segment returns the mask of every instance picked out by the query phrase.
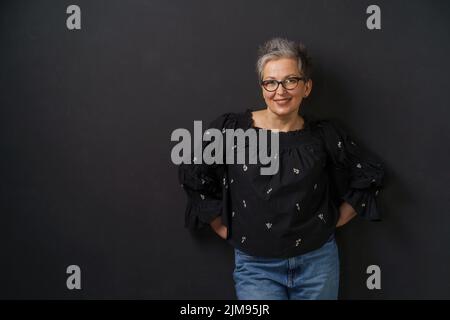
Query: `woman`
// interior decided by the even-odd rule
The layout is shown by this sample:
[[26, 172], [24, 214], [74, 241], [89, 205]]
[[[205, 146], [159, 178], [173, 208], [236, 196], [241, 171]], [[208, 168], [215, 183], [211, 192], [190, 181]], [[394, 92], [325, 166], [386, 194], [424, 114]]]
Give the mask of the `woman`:
[[279, 171], [273, 175], [260, 175], [260, 165], [244, 164], [181, 164], [179, 171], [179, 178], [188, 195], [189, 200], [186, 211], [186, 226], [194, 229], [209, 225], [221, 237], [229, 242], [235, 249], [235, 268], [233, 274], [237, 299], [337, 299], [339, 280], [339, 259], [334, 234], [336, 228], [344, 225], [357, 215], [373, 220], [380, 220], [375, 201], [382, 184], [383, 168], [381, 163], [358, 146], [340, 126], [330, 120], [314, 120], [300, 115], [299, 111], [302, 101], [310, 95], [312, 88], [310, 59], [304, 46], [285, 39], [275, 38], [265, 43], [259, 50], [257, 70], [266, 107], [260, 110], [248, 109], [244, 112], [223, 114], [210, 124], [210, 128], [225, 129], [260, 129], [270, 133], [277, 132], [279, 137], [279, 152], [273, 156], [279, 158]]

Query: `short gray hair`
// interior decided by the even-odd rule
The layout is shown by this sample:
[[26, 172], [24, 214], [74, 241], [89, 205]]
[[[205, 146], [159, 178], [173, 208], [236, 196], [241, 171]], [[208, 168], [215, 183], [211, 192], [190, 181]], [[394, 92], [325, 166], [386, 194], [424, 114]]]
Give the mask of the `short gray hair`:
[[282, 58], [292, 58], [297, 60], [299, 70], [308, 81], [311, 77], [312, 67], [311, 59], [303, 43], [298, 43], [282, 38], [272, 38], [258, 48], [258, 57], [256, 65], [256, 70], [260, 81], [262, 80], [263, 74], [263, 69], [266, 63], [272, 60], [276, 60]]

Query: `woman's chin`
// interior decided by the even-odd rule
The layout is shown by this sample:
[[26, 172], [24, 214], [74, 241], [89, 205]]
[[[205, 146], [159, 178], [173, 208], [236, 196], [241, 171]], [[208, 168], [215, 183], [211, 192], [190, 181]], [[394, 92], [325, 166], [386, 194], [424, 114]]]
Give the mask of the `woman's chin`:
[[280, 116], [289, 114], [296, 111], [296, 108], [290, 104], [284, 105], [279, 105], [275, 103], [276, 104], [272, 105], [271, 110], [275, 113]]

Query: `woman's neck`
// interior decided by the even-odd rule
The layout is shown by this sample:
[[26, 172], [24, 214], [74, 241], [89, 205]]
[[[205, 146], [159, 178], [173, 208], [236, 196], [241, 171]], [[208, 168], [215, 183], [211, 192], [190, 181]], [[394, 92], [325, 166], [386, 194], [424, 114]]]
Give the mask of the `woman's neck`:
[[290, 131], [299, 130], [303, 129], [304, 125], [304, 120], [297, 112], [282, 116], [280, 116], [274, 113], [268, 109], [263, 110], [261, 115], [263, 124], [264, 123], [267, 128], [282, 131]]

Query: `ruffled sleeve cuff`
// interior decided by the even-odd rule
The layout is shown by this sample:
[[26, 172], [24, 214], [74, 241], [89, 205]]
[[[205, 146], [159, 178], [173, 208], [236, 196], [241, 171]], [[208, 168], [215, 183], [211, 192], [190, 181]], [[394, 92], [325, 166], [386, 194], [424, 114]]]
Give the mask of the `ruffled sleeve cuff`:
[[340, 198], [350, 204], [360, 217], [362, 217], [370, 221], [381, 221], [381, 217], [376, 200], [379, 190], [374, 188], [363, 190], [351, 188]]
[[188, 201], [185, 212], [185, 227], [192, 229], [199, 229], [210, 223], [213, 219], [221, 214], [222, 210], [222, 192], [218, 177], [220, 168], [214, 169], [210, 166], [199, 164], [181, 164], [179, 168], [179, 181], [184, 189], [188, 197]]
[[200, 229], [210, 224], [211, 221], [222, 214], [222, 200], [204, 200], [196, 203], [189, 201], [186, 207], [185, 216], [185, 227], [191, 229]]

